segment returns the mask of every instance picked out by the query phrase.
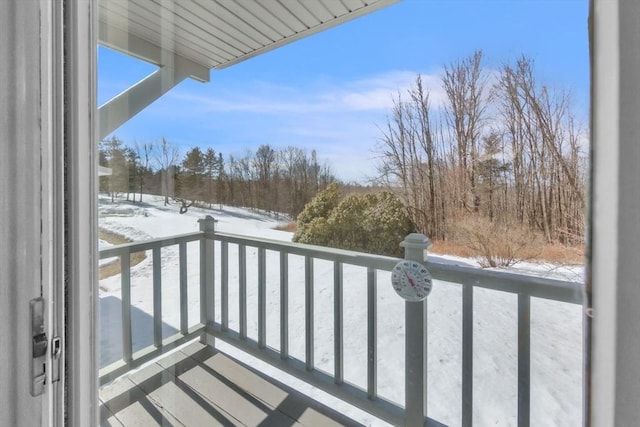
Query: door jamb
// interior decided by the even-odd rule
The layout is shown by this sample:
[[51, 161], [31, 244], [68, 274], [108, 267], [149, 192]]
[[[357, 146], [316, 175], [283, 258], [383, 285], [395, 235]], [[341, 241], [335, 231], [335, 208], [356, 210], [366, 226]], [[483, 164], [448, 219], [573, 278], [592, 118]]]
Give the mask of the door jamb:
[[65, 72], [64, 89], [65, 111], [65, 191], [66, 205], [65, 220], [66, 238], [65, 259], [67, 298], [66, 303], [66, 316], [67, 409], [68, 425], [73, 426], [98, 425], [97, 312], [97, 251], [97, 158], [96, 139], [97, 119], [96, 96], [97, 0], [66, 0], [64, 8], [65, 38]]

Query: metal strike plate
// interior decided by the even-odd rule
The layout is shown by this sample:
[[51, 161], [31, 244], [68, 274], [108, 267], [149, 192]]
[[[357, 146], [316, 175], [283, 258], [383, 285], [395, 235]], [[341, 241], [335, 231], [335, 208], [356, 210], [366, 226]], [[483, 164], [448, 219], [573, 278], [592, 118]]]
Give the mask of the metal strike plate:
[[62, 351], [62, 341], [61, 337], [53, 337], [51, 345], [51, 351], [52, 365], [50, 378], [52, 383], [59, 381], [60, 377], [60, 358]]
[[48, 341], [45, 331], [44, 318], [44, 301], [42, 297], [30, 300], [30, 308], [31, 326], [30, 330], [32, 346], [31, 353], [31, 378], [30, 391], [32, 396], [37, 396], [44, 393], [46, 378], [46, 365]]

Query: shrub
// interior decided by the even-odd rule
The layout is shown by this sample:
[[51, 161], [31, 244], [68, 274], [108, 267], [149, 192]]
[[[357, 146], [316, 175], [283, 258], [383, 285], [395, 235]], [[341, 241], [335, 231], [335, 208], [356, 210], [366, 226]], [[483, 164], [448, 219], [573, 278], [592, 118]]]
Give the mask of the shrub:
[[294, 242], [314, 244], [328, 247], [331, 239], [331, 233], [326, 218], [320, 217], [318, 218], [314, 218], [302, 226], [298, 225], [298, 228], [293, 238]]
[[[294, 241], [365, 252], [395, 256], [402, 256], [403, 251], [398, 244], [414, 229], [400, 200], [391, 193], [385, 192], [376, 194], [356, 195], [350, 195], [337, 204], [337, 187], [328, 188], [308, 204], [298, 218], [298, 230], [294, 236]], [[330, 194], [322, 194], [329, 190]], [[332, 209], [327, 208], [333, 205]]]
[[492, 267], [507, 267], [523, 261], [535, 258], [541, 253], [541, 239], [535, 234], [521, 226], [512, 224], [493, 223], [484, 217], [467, 217], [456, 222], [453, 234], [453, 238], [459, 243], [469, 248], [480, 258], [479, 263], [483, 268]]
[[298, 215], [297, 224], [298, 229], [303, 228], [315, 218], [328, 218], [332, 210], [337, 207], [340, 199], [340, 195], [337, 183], [331, 183], [326, 189], [316, 194], [316, 195], [310, 202], [306, 204], [302, 212]]

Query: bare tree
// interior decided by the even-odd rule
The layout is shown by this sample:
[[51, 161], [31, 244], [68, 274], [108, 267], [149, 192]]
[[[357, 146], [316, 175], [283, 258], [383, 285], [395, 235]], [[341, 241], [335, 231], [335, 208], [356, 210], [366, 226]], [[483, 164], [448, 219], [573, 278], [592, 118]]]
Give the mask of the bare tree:
[[160, 141], [156, 143], [155, 155], [155, 159], [158, 169], [161, 174], [161, 193], [164, 198], [164, 204], [166, 207], [169, 203], [169, 197], [174, 196], [175, 192], [175, 180], [176, 166], [180, 157], [180, 152], [178, 147], [173, 145], [167, 141], [164, 136]]
[[517, 203], [522, 220], [526, 218], [530, 226], [540, 229], [548, 241], [560, 240], [564, 242], [572, 239], [583, 231], [583, 214], [585, 204], [584, 195], [585, 183], [579, 144], [579, 138], [574, 119], [569, 109], [569, 97], [565, 91], [551, 91], [548, 87], [538, 85], [535, 79], [533, 61], [522, 56], [514, 66], [504, 66], [497, 86], [500, 92], [502, 114], [511, 138]]
[[382, 182], [403, 200], [411, 219], [420, 230], [436, 238], [444, 238], [444, 231], [439, 220], [436, 192], [436, 166], [438, 162], [434, 137], [439, 133], [433, 131], [429, 100], [429, 91], [423, 87], [421, 76], [417, 76], [415, 84], [408, 91], [409, 101], [403, 101], [401, 94], [395, 99], [391, 117], [387, 121], [387, 125], [378, 147], [379, 158], [378, 169]]
[[142, 202], [142, 195], [144, 191], [144, 187], [146, 182], [148, 178], [151, 173], [151, 154], [153, 151], [153, 144], [149, 143], [143, 143], [141, 144], [136, 142], [135, 147], [135, 151], [137, 155], [139, 163], [139, 202]]
[[[465, 191], [460, 194], [461, 198], [460, 203], [463, 208], [478, 213], [480, 201], [476, 183], [476, 168], [479, 152], [479, 146], [487, 100], [485, 92], [487, 79], [482, 70], [482, 51], [476, 51], [472, 56], [446, 67], [442, 79], [443, 86], [447, 95], [446, 114], [447, 123], [452, 130], [457, 147], [457, 163], [460, 174], [460, 185]], [[467, 200], [471, 196], [471, 203]], [[466, 191], [467, 187], [471, 191]]]
[[258, 186], [257, 191], [257, 207], [270, 212], [274, 207], [270, 196], [272, 191], [274, 190], [272, 184], [272, 178], [275, 170], [276, 156], [275, 150], [267, 144], [264, 144], [259, 146], [256, 152], [253, 163]]
[[503, 229], [531, 230], [542, 235], [548, 242], [581, 243], [584, 231], [585, 158], [580, 150], [583, 137], [571, 113], [569, 99], [565, 91], [552, 91], [536, 82], [532, 62], [523, 56], [514, 66], [504, 65], [491, 92], [481, 66], [482, 54], [479, 50], [472, 56], [445, 68], [441, 79], [447, 98], [444, 110], [431, 110], [428, 89], [419, 75], [406, 94], [399, 94], [395, 99], [377, 150], [379, 181], [400, 196], [413, 222], [419, 230], [437, 239], [451, 238], [461, 226], [485, 223]]

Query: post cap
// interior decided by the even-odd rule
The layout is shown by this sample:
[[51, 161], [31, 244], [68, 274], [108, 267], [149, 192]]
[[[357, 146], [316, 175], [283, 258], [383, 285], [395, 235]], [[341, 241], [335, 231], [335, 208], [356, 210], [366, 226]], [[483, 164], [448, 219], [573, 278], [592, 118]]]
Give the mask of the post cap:
[[405, 240], [400, 243], [400, 247], [411, 249], [428, 249], [432, 244], [426, 235], [419, 233], [411, 233], [405, 237]]
[[215, 219], [210, 215], [206, 215], [206, 217], [204, 218], [198, 219], [198, 223], [200, 224], [200, 230], [203, 231], [207, 232], [211, 232], [215, 230], [215, 225], [218, 221]]

